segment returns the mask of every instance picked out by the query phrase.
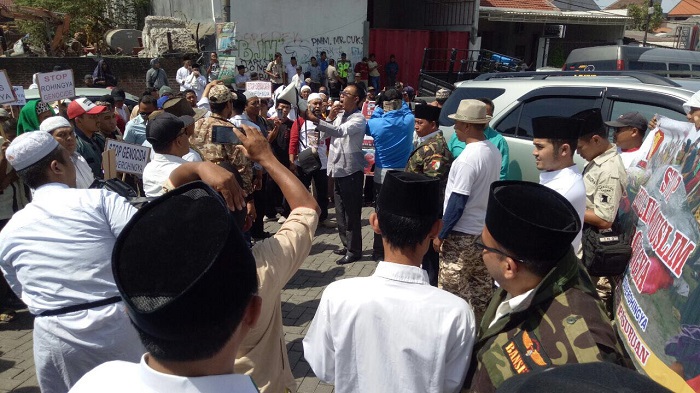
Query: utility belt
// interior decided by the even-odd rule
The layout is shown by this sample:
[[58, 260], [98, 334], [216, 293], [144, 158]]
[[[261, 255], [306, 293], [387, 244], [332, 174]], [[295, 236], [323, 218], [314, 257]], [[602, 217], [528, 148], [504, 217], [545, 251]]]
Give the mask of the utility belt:
[[47, 316], [54, 316], [61, 315], [78, 311], [96, 308], [107, 305], [111, 304], [116, 303], [122, 300], [121, 296], [116, 296], [108, 298], [82, 304], [69, 306], [54, 310], [48, 310], [36, 315], [42, 317]]

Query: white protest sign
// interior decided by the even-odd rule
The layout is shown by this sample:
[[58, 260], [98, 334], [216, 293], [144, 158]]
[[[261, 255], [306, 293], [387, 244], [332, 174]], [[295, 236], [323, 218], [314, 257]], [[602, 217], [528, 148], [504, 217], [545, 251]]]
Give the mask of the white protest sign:
[[24, 89], [22, 86], [12, 86], [16, 97], [16, 101], [12, 102], [11, 105], [23, 106], [26, 105], [26, 101]]
[[38, 74], [38, 83], [41, 100], [46, 103], [74, 97], [75, 95], [75, 88], [73, 72], [71, 69]]
[[121, 172], [133, 174], [142, 174], [144, 169], [150, 158], [150, 148], [143, 146], [129, 143], [112, 139], [107, 139], [106, 143], [105, 150], [113, 150], [116, 154], [116, 161], [115, 166], [117, 172]]
[[246, 91], [249, 92], [254, 93], [257, 97], [262, 98], [272, 98], [272, 86], [271, 82], [267, 81], [247, 81], [246, 84]]
[[12, 86], [5, 70], [0, 70], [0, 104], [10, 103], [16, 101], [16, 98]]

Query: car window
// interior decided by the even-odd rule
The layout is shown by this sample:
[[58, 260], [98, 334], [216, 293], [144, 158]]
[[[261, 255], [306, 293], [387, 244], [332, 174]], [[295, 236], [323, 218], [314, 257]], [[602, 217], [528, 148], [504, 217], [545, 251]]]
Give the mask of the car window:
[[467, 99], [488, 98], [492, 100], [502, 95], [505, 91], [505, 89], [499, 88], [477, 88], [466, 87], [462, 88], [457, 88], [450, 96], [443, 106], [440, 117], [440, 124], [444, 126], [454, 126], [454, 121], [448, 118], [448, 115], [456, 113], [458, 107], [461, 100]]
[[597, 70], [601, 71], [608, 70], [617, 70], [617, 60], [602, 60], [600, 61], [588, 61], [571, 63], [569, 64], [567, 63], [564, 70], [573, 71], [593, 71]]
[[513, 136], [530, 139], [532, 138], [532, 119], [537, 117], [546, 116], [571, 116], [582, 111], [600, 106], [595, 97], [578, 97], [574, 98], [570, 97], [549, 96], [523, 103], [514, 109], [495, 126], [495, 129], [503, 134]]
[[634, 102], [618, 101], [613, 101], [611, 115], [611, 119], [615, 119], [621, 115], [628, 112], [638, 112], [644, 116], [648, 120], [652, 118], [656, 114], [657, 114], [676, 120], [683, 121], [687, 121], [686, 115], [677, 111], [648, 104]]
[[662, 70], [666, 70], [667, 68], [665, 63], [657, 62], [633, 61], [629, 61], [627, 69], [632, 70], [656, 70], [654, 71]]

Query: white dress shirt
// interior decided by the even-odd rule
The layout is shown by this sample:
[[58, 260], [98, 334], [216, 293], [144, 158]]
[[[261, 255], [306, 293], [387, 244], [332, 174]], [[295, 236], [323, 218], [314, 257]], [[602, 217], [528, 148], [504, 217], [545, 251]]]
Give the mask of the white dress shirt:
[[[555, 171], [540, 173], [540, 184], [556, 191], [567, 199], [575, 209], [580, 218], [582, 227], [586, 208], [586, 192], [583, 177], [575, 164], [570, 167]], [[579, 232], [572, 243], [575, 252], [578, 254], [581, 249], [582, 231]]]
[[185, 86], [185, 82], [187, 78], [191, 73], [192, 72], [183, 66], [178, 69], [176, 73], [176, 80], [180, 87], [180, 91], [183, 91], [187, 89]]
[[168, 154], [155, 153], [153, 160], [148, 163], [144, 169], [143, 174], [143, 181], [144, 191], [147, 197], [156, 197], [164, 194], [163, 186], [169, 178], [172, 171], [184, 163], [189, 162], [181, 157]]
[[197, 96], [197, 100], [200, 100], [202, 98], [203, 92], [207, 84], [207, 80], [203, 75], [196, 76], [193, 72], [185, 79], [184, 86], [187, 89], [192, 89]]
[[150, 355], [144, 354], [139, 363], [135, 363], [120, 361], [114, 361], [102, 364], [88, 373], [71, 389], [69, 393], [91, 393], [95, 392], [110, 393], [121, 393], [128, 392], [151, 393], [163, 392], [174, 393], [210, 393], [229, 392], [251, 393], [259, 392], [251, 378], [247, 375], [231, 374], [212, 375], [197, 377], [185, 377], [161, 373], [148, 366], [145, 358]]
[[[136, 211], [123, 197], [103, 189], [74, 189], [60, 183], [50, 183], [36, 188], [32, 202], [15, 214], [0, 234], [0, 266], [12, 290], [23, 300], [32, 314], [37, 315], [43, 312], [105, 299], [119, 295], [112, 272], [111, 255], [117, 237]], [[84, 374], [101, 363], [113, 360], [137, 361], [144, 350], [126, 314], [123, 304], [119, 302], [100, 307], [53, 316], [39, 316], [34, 319], [34, 357], [39, 385], [43, 393], [65, 392]]]
[[461, 389], [468, 367], [476, 331], [473, 311], [465, 301], [447, 292], [429, 285], [427, 273], [418, 267], [380, 261], [373, 276], [341, 280], [330, 284], [324, 292], [315, 316], [303, 341], [304, 356], [319, 379], [334, 384], [336, 393], [355, 392], [457, 392]]
[[490, 323], [489, 328], [495, 324], [498, 320], [507, 315], [514, 312], [528, 308], [534, 296], [534, 292], [535, 288], [534, 288], [524, 293], [513, 297], [509, 293], [506, 297], [504, 301], [500, 303], [496, 311], [494, 318]]
[[71, 154], [71, 160], [76, 168], [76, 188], [83, 189], [87, 189], [93, 184], [94, 180], [94, 176], [91, 169], [88, 164], [84, 157], [76, 152]]

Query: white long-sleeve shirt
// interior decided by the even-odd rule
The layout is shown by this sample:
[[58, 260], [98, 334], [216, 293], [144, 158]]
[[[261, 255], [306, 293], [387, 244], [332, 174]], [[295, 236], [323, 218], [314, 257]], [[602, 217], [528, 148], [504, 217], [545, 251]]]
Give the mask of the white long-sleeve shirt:
[[187, 78], [191, 73], [188, 69], [183, 66], [178, 69], [176, 73], [176, 80], [180, 87], [180, 91], [183, 91], [187, 89], [185, 86], [185, 82]]
[[[60, 183], [50, 183], [36, 188], [32, 202], [14, 215], [0, 234], [0, 266], [10, 287], [23, 301], [34, 316], [43, 312], [120, 296], [111, 269], [111, 253], [117, 237], [136, 211], [123, 197], [103, 189], [74, 189]], [[113, 360], [137, 361], [144, 350], [121, 302], [55, 316], [39, 316], [34, 319], [34, 358], [41, 392], [52, 393], [65, 392], [84, 374], [101, 363]]]
[[103, 299], [119, 295], [112, 273], [111, 264], [112, 249], [118, 235], [136, 211], [124, 198], [110, 191], [98, 189], [73, 189], [62, 183], [49, 183], [36, 189], [31, 203], [14, 215], [0, 235], [0, 267], [14, 292], [20, 295], [32, 314]]
[[373, 276], [342, 280], [330, 284], [324, 292], [315, 316], [303, 341], [304, 356], [318, 378], [334, 385], [337, 393], [357, 392], [436, 392], [459, 392], [465, 378], [476, 333], [475, 318], [471, 307], [463, 300], [447, 292], [429, 285], [427, 274], [421, 268], [380, 261]]
[[[573, 166], [555, 171], [540, 173], [540, 184], [556, 191], [563, 196], [570, 202], [577, 212], [582, 223], [583, 223], [586, 207], [586, 190], [583, 178], [575, 163]], [[582, 229], [577, 235], [572, 243], [575, 252], [578, 253], [581, 248], [582, 236]]]
[[191, 89], [195, 92], [197, 96], [197, 100], [200, 100], [207, 84], [207, 81], [205, 77], [201, 75], [197, 76], [193, 73], [192, 73], [186, 77], [184, 84], [185, 89]]

